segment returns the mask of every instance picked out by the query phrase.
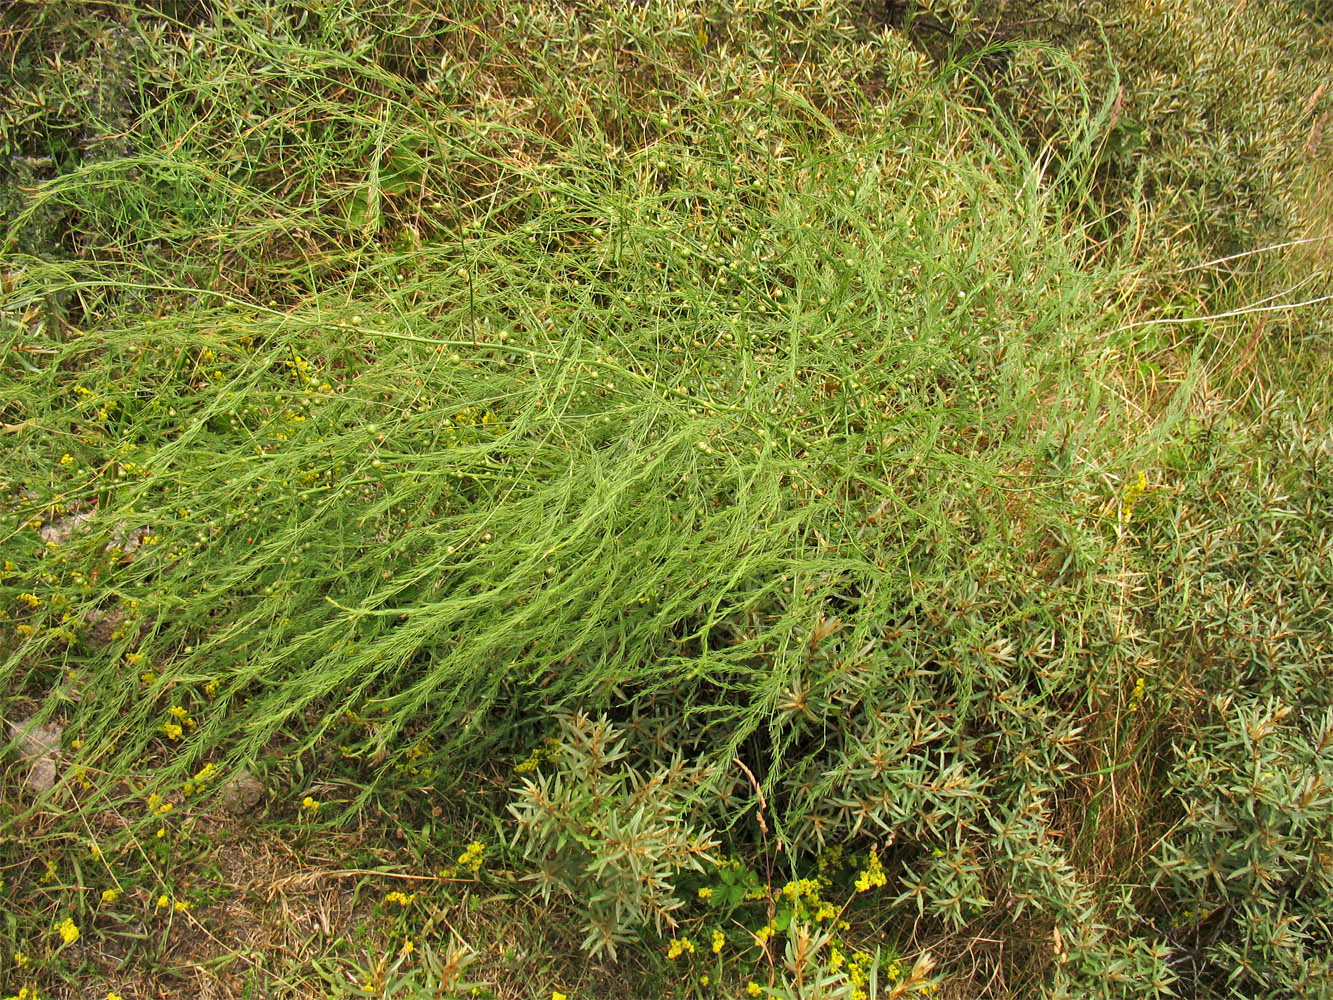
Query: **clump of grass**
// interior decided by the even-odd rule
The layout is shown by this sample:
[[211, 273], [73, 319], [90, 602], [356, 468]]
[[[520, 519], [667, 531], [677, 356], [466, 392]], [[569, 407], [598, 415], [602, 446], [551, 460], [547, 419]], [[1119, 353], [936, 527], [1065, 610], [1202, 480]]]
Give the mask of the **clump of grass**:
[[[530, 197], [533, 170], [516, 156], [490, 164], [497, 192], [518, 189], [455, 239], [351, 258], [290, 309], [217, 288], [161, 317], [125, 309], [75, 338], [37, 329], [52, 362], [16, 381], [10, 406], [28, 428], [29, 464], [8, 474], [14, 490], [44, 489], [24, 502], [29, 540], [75, 516], [88, 521], [57, 546], [30, 548], [19, 576], [68, 567], [46, 591], [11, 662], [32, 694], [49, 690], [42, 650], [66, 650], [81, 618], [115, 609], [127, 619], [97, 661], [141, 679], [78, 713], [86, 742], [130, 761], [150, 748], [232, 746], [251, 756], [284, 729], [316, 741], [340, 711], [375, 706], [360, 751], [386, 752], [407, 725], [425, 717], [442, 750], [483, 741], [528, 739], [539, 705], [602, 706], [608, 698], [693, 704], [695, 744], [722, 732], [727, 754], [745, 742], [814, 644], [800, 638], [820, 620], [841, 617], [848, 644], [912, 610], [909, 582], [961, 527], [945, 482], [982, 504], [1002, 503], [1046, 441], [1088, 450], [1098, 432], [1076, 412], [1099, 363], [1069, 332], [1095, 340], [1094, 287], [1044, 226], [1040, 192], [1015, 205], [1006, 192], [1036, 178], [1003, 136], [942, 104], [918, 62], [899, 54], [898, 103], [838, 124], [775, 66], [719, 113], [720, 90], [683, 100], [633, 149], [609, 156], [599, 136], [506, 130], [542, 152], [543, 200]], [[133, 292], [113, 243], [108, 261], [28, 262], [11, 296], [14, 310], [54, 293], [82, 296], [90, 319], [105, 287]], [[448, 151], [467, 121], [445, 100], [409, 104], [393, 92], [366, 101], [401, 132]], [[989, 254], [1004, 253], [1023, 282], [973, 282], [971, 273]], [[164, 729], [173, 696], [200, 704], [190, 741]], [[163, 188], [141, 172], [92, 203], [125, 208], [134, 192]], [[655, 40], [660, 59], [700, 58], [693, 34]], [[628, 117], [639, 95], [606, 67], [606, 95]], [[75, 172], [47, 193], [94, 197], [94, 177]], [[143, 293], [173, 294], [190, 266], [140, 282]], [[962, 176], [974, 191], [971, 205], [938, 200]], [[969, 152], [945, 166], [924, 154], [948, 141]], [[273, 283], [284, 271], [273, 261], [234, 272]], [[1039, 296], [1059, 287], [1063, 304], [1031, 321]], [[509, 70], [513, 55], [494, 52], [476, 73]], [[165, 100], [144, 129], [180, 123]], [[365, 108], [322, 105], [355, 126]], [[876, 556], [876, 538], [898, 536], [897, 552]], [[290, 40], [287, 63], [312, 57]], [[707, 690], [754, 691], [720, 700]]]

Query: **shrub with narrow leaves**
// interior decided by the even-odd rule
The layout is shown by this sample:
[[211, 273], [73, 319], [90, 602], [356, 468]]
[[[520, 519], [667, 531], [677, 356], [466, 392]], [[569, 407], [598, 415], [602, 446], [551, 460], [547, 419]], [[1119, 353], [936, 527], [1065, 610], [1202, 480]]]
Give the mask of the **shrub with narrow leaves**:
[[605, 952], [614, 957], [617, 945], [650, 921], [660, 930], [684, 902], [675, 894], [674, 881], [683, 871], [701, 872], [713, 859], [708, 852], [716, 845], [711, 832], [688, 819], [689, 801], [705, 774], [679, 760], [645, 775], [628, 764], [624, 737], [608, 720], [566, 715], [559, 718], [561, 735], [533, 777], [524, 777], [509, 808], [516, 821], [514, 840], [533, 870], [526, 878], [535, 882], [546, 899], [556, 892], [581, 912], [586, 922], [585, 947], [593, 953]]

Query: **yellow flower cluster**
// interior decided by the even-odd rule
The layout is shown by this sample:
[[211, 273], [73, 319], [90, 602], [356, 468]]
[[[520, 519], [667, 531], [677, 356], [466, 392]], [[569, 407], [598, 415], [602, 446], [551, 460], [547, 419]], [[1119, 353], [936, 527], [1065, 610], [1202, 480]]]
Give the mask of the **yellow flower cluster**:
[[869, 853], [866, 867], [857, 878], [854, 883], [857, 892], [865, 892], [874, 887], [882, 887], [886, 885], [887, 879], [877, 855], [876, 849], [872, 848]]
[[713, 929], [711, 937], [711, 946], [714, 954], [719, 954], [725, 945], [726, 941], [725, 933], [720, 929]]
[[217, 776], [219, 770], [212, 764], [207, 764], [194, 775], [192, 780], [185, 782], [183, 788], [183, 793], [187, 796], [202, 792], [207, 788], [207, 783]]
[[1148, 490], [1148, 485], [1145, 471], [1140, 471], [1136, 479], [1127, 484], [1122, 491], [1121, 504], [1122, 521], [1127, 524], [1131, 521], [1136, 504]]
[[865, 985], [867, 977], [866, 969], [872, 963], [872, 956], [867, 952], [857, 952], [852, 957], [847, 966], [847, 972], [848, 978], [853, 987], [852, 993], [853, 997], [857, 994], [857, 990]]
[[794, 902], [803, 897], [813, 901], [819, 898], [821, 887], [819, 880], [805, 878], [787, 882], [783, 887], [781, 893], [784, 899]]
[[460, 868], [467, 868], [474, 873], [478, 872], [483, 862], [483, 857], [485, 850], [485, 845], [479, 841], [473, 841], [466, 846], [463, 853], [459, 856], [456, 862]]
[[386, 903], [395, 903], [402, 907], [407, 907], [414, 901], [416, 894], [405, 894], [399, 891], [391, 891], [385, 895], [384, 899]]
[[[162, 726], [162, 730], [168, 739], [175, 741], [181, 739], [185, 731], [194, 729], [197, 723], [183, 706], [172, 706], [167, 713], [172, 719]], [[141, 674], [139, 679], [146, 684], [151, 684], [157, 680], [157, 675], [153, 672], [149, 671]], [[126, 661], [134, 665], [142, 660], [142, 654], [126, 654]]]
[[1134, 687], [1129, 700], [1129, 712], [1137, 711], [1141, 705], [1144, 697], [1146, 685], [1145, 679], [1141, 676], [1136, 679]]
[[80, 933], [79, 928], [76, 926], [71, 918], [67, 918], [57, 925], [56, 929], [65, 944], [71, 944], [78, 940]]
[[689, 938], [673, 938], [669, 943], [667, 954], [668, 959], [674, 959], [683, 954], [688, 953], [692, 955], [695, 953], [695, 946]]
[[518, 774], [529, 773], [536, 770], [539, 765], [545, 758], [544, 748], [538, 747], [533, 750], [527, 758], [514, 767], [514, 772]]
[[282, 362], [286, 367], [290, 369], [299, 382], [309, 385], [317, 381], [311, 373], [311, 363], [294, 351], [292, 359]]

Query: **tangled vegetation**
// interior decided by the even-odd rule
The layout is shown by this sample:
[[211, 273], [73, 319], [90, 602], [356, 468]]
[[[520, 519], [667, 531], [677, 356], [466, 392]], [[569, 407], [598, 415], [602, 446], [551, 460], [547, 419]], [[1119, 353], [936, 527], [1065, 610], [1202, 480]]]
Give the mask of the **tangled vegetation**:
[[[158, 990], [187, 965], [289, 996], [1066, 997], [1331, 997], [1333, 950], [1333, 432], [1330, 428], [1330, 27], [1310, 4], [1111, 0], [1094, 3], [598, 2], [326, 3], [18, 0], [0, 18], [2, 427], [8, 460], [0, 471], [0, 704], [10, 745], [0, 785], [0, 993], [23, 998]], [[218, 846], [241, 825], [322, 850], [323, 837], [354, 837], [333, 877], [355, 876], [370, 938], [340, 937], [282, 969], [219, 936], [228, 899]], [[489, 944], [500, 907], [519, 899], [539, 944], [524, 955]], [[171, 964], [189, 927], [231, 949]], [[590, 953], [577, 987], [548, 958]]]

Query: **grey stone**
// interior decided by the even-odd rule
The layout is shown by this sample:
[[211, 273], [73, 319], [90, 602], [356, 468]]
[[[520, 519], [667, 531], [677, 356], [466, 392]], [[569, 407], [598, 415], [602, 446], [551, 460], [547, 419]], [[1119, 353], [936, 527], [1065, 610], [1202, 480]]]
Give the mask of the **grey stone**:
[[56, 769], [63, 729], [53, 724], [40, 725], [30, 719], [6, 723], [10, 739], [17, 742], [22, 759], [31, 763], [25, 782], [37, 793], [49, 791], [55, 783]]
[[264, 790], [262, 785], [248, 770], [242, 769], [234, 773], [219, 789], [219, 801], [223, 809], [235, 816], [252, 811], [262, 799]]

